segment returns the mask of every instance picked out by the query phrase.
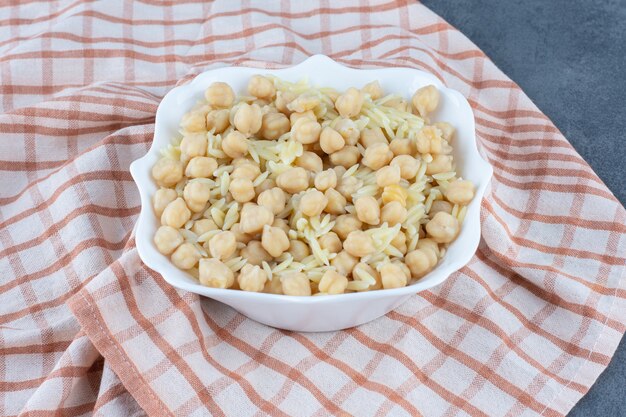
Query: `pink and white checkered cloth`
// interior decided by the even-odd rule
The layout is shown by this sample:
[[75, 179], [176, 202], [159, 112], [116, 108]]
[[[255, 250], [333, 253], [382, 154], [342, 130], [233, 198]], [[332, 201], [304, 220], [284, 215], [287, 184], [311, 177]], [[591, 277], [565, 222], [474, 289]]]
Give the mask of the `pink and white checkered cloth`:
[[[607, 365], [626, 327], [626, 212], [555, 127], [507, 77], [465, 37], [422, 5], [391, 0], [314, 2], [189, 1], [59, 2], [29, 0], [0, 4], [0, 412], [4, 416], [82, 415], [227, 416], [503, 416], [566, 415]], [[333, 333], [303, 334], [275, 330], [251, 321], [223, 304], [172, 288], [139, 261], [132, 233], [140, 202], [127, 167], [146, 152], [152, 139], [156, 106], [170, 88], [209, 68], [237, 64], [262, 67], [289, 66], [319, 52], [347, 65], [358, 67], [410, 66], [430, 72], [468, 98], [475, 112], [479, 143], [495, 170], [492, 188], [482, 206], [483, 239], [473, 260], [438, 288], [420, 293], [389, 315], [357, 328]]]

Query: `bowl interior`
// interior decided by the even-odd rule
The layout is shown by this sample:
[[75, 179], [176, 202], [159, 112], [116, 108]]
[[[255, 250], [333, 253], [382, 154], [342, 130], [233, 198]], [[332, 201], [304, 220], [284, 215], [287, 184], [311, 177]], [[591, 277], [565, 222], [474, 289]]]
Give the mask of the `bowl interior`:
[[[145, 264], [162, 275], [172, 285], [193, 292], [219, 299], [226, 297], [266, 297], [300, 303], [323, 303], [341, 297], [356, 297], [373, 298], [412, 293], [440, 284], [453, 272], [465, 265], [470, 260], [478, 246], [480, 235], [480, 203], [493, 171], [479, 154], [476, 145], [473, 113], [466, 99], [457, 91], [447, 88], [433, 75], [411, 68], [393, 68], [360, 70], [345, 67], [324, 56], [316, 55], [293, 67], [276, 70], [240, 67], [226, 67], [204, 72], [188, 84], [174, 88], [164, 97], [157, 111], [154, 140], [149, 152], [131, 165], [131, 171], [140, 191], [142, 207], [136, 230], [136, 241], [139, 254]], [[477, 189], [476, 196], [470, 204], [458, 238], [453, 242], [438, 266], [418, 282], [407, 287], [390, 290], [346, 294], [337, 296], [297, 297], [216, 289], [202, 286], [186, 273], [178, 269], [164, 256], [157, 251], [152, 241], [159, 223], [152, 210], [151, 199], [157, 188], [150, 175], [151, 166], [159, 159], [159, 150], [167, 146], [173, 137], [179, 136], [178, 127], [182, 115], [203, 98], [203, 92], [212, 82], [219, 81], [228, 82], [238, 94], [245, 92], [248, 79], [253, 74], [272, 74], [293, 83], [306, 77], [312, 85], [343, 90], [353, 86], [358, 88], [371, 81], [378, 80], [386, 93], [398, 93], [409, 100], [415, 90], [429, 84], [434, 84], [440, 90], [441, 98], [439, 107], [431, 116], [431, 121], [448, 121], [458, 130], [453, 144], [457, 175], [475, 182]]]

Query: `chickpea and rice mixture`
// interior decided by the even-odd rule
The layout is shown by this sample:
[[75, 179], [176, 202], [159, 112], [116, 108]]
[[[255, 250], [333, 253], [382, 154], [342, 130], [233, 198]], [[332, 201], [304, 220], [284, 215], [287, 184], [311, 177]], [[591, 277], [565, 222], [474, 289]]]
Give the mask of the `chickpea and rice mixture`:
[[455, 128], [446, 122], [429, 124], [428, 115], [438, 107], [439, 92], [432, 84], [416, 91], [410, 102], [395, 94], [385, 95], [378, 81], [342, 92], [327, 88], [313, 88], [305, 81], [290, 83], [274, 77], [255, 75], [248, 81], [248, 96], [236, 96], [230, 85], [215, 81], [205, 92], [205, 100], [182, 117], [179, 138], [161, 152], [162, 158], [152, 167], [152, 175], [159, 187], [153, 198], [153, 208], [161, 224], [154, 237], [157, 249], [206, 286], [290, 295], [307, 296], [403, 287], [421, 278], [436, 266], [450, 244], [457, 236], [468, 205], [474, 196], [474, 184], [456, 177], [452, 155]]

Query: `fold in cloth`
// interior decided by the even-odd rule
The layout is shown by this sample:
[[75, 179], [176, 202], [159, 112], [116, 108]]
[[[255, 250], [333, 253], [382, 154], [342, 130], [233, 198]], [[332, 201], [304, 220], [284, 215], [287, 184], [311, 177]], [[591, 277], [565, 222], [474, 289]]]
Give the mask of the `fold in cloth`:
[[[623, 276], [626, 250], [626, 212], [550, 121], [469, 40], [422, 5], [395, 1], [351, 2], [277, 2], [224, 1], [142, 2], [24, 2], [20, 5], [0, 5], [4, 25], [0, 25], [0, 278], [0, 415], [58, 415], [296, 416], [428, 416], [565, 415], [605, 368], [626, 328], [626, 290]], [[302, 334], [276, 330], [253, 322], [220, 303], [172, 288], [139, 261], [131, 232], [141, 204], [127, 167], [149, 149], [157, 104], [169, 89], [207, 69], [229, 64], [274, 68], [293, 64], [321, 52], [350, 67], [408, 66], [428, 71], [467, 97], [475, 113], [479, 146], [495, 169], [492, 186], [482, 206], [482, 242], [471, 262], [439, 287], [419, 293], [389, 315], [357, 328], [333, 333]]]

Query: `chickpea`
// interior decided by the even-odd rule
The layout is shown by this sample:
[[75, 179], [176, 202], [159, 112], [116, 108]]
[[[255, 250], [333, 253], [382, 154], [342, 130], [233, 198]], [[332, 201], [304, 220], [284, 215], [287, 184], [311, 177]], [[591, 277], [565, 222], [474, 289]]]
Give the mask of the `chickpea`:
[[285, 273], [280, 276], [280, 280], [282, 284], [282, 291], [285, 295], [300, 296], [311, 296], [311, 291], [310, 282], [308, 278], [304, 273], [300, 272], [288, 272], [290, 273]]
[[336, 218], [334, 226], [332, 230], [338, 235], [340, 239], [345, 240], [351, 231], [360, 230], [362, 226], [362, 222], [355, 216], [351, 214], [344, 214], [346, 215], [341, 215]]
[[260, 167], [253, 162], [246, 159], [241, 159], [237, 161], [243, 161], [236, 165], [232, 164], [236, 166], [231, 175], [231, 179], [241, 178], [245, 179], [249, 179], [250, 181], [254, 181], [260, 173]]
[[346, 239], [343, 243], [344, 250], [353, 256], [358, 257], [363, 257], [371, 254], [375, 252], [374, 244], [372, 238], [365, 232], [360, 230], [356, 230], [349, 233]]
[[183, 193], [183, 197], [188, 207], [194, 212], [198, 212], [202, 211], [205, 207], [210, 197], [210, 192], [211, 190], [209, 184], [204, 183], [200, 182], [189, 182], [185, 187]]
[[185, 170], [185, 176], [192, 178], [207, 178], [212, 176], [214, 171], [217, 169], [217, 162], [214, 158], [202, 156], [198, 156], [193, 158], [189, 161]]
[[363, 281], [365, 280], [363, 275], [366, 273], [372, 276], [376, 281], [376, 283], [369, 286], [368, 289], [379, 289], [382, 287], [379, 273], [373, 268], [369, 265], [361, 262], [354, 266], [352, 272], [352, 276], [353, 280], [358, 281]]
[[352, 201], [352, 195], [362, 187], [362, 182], [355, 177], [351, 176], [346, 178], [342, 178], [340, 183], [336, 188], [337, 191], [346, 198], [347, 201]]
[[262, 99], [258, 99], [258, 98], [250, 102], [250, 104], [257, 104], [262, 110], [263, 114], [267, 113], [268, 112], [272, 112], [276, 109], [271, 105], [273, 104], [272, 100]]
[[458, 220], [450, 214], [443, 212], [438, 212], [426, 225], [426, 231], [436, 243], [448, 243], [455, 239], [459, 231], [459, 227]]
[[446, 189], [445, 194], [446, 199], [452, 203], [462, 205], [466, 205], [470, 203], [474, 196], [474, 186], [472, 182], [467, 180], [456, 180], [449, 184], [448, 188]]
[[248, 165], [253, 165], [258, 167], [258, 163], [255, 161], [246, 157], [239, 157], [233, 159], [231, 165], [236, 169], [243, 166]]
[[167, 205], [164, 210], [161, 217], [161, 221], [162, 225], [170, 226], [177, 229], [181, 228], [191, 217], [191, 213], [183, 199], [179, 197], [172, 202]]
[[368, 148], [376, 143], [382, 143], [387, 145], [388, 142], [384, 134], [380, 128], [376, 127], [377, 128], [366, 128], [361, 131], [360, 136], [360, 141], [362, 145], [366, 148]]
[[456, 130], [450, 123], [444, 122], [436, 122], [438, 123], [434, 123], [434, 126], [440, 130], [442, 138], [446, 141], [449, 142], [452, 140]]
[[328, 203], [328, 198], [322, 192], [315, 189], [310, 189], [304, 193], [300, 201], [300, 209], [302, 213], [310, 217], [319, 215], [324, 210]]
[[230, 231], [222, 231], [211, 238], [209, 242], [209, 251], [212, 257], [220, 260], [224, 260], [229, 258], [235, 253], [236, 249], [236, 238], [234, 233]]
[[327, 154], [331, 154], [340, 150], [345, 146], [345, 141], [341, 134], [332, 128], [326, 126], [322, 131], [320, 137], [320, 145], [322, 150]]
[[199, 236], [210, 231], [219, 229], [215, 223], [212, 219], [200, 219], [195, 221], [191, 229], [192, 232]]
[[354, 121], [346, 118], [343, 118], [337, 122], [334, 128], [344, 139], [346, 145], [352, 146], [356, 145], [358, 141], [360, 136], [360, 132]]
[[297, 240], [290, 240], [290, 245], [289, 252], [292, 256], [295, 262], [301, 262], [305, 258], [310, 255], [310, 251], [309, 246], [305, 243], [301, 241]]
[[407, 265], [404, 263], [400, 261], [396, 260], [397, 261], [393, 261], [392, 264], [397, 265], [404, 274], [407, 280], [407, 285], [411, 278], [411, 272]]
[[339, 96], [340, 94], [337, 90], [333, 89], [330, 89], [325, 91], [326, 96], [334, 103]]
[[302, 145], [302, 149], [304, 149], [306, 151], [318, 153], [322, 153], [322, 148], [320, 147], [320, 143], [318, 140], [317, 142], [311, 143], [304, 145]]
[[276, 187], [276, 183], [273, 179], [267, 178], [257, 186], [255, 188], [255, 193], [258, 195], [262, 193], [262, 192]]
[[332, 164], [337, 165], [343, 166], [347, 169], [358, 163], [361, 156], [360, 152], [356, 146], [344, 146], [340, 151], [335, 152], [330, 155], [330, 160]]
[[267, 280], [267, 281], [263, 290], [264, 293], [274, 294], [281, 295], [283, 294], [281, 281], [279, 277], [275, 277], [277, 278], [271, 280]]
[[337, 166], [333, 166], [332, 168], [335, 172], [338, 180], [342, 178], [343, 176], [347, 171], [347, 170], [344, 166], [338, 165]]
[[410, 139], [397, 138], [392, 140], [389, 144], [390, 149], [395, 156], [404, 155], [411, 155], [415, 153], [414, 145]]
[[214, 107], [218, 107], [223, 108], [230, 107], [233, 103], [235, 99], [235, 94], [231, 87], [227, 84], [222, 82], [213, 82], [208, 88], [205, 92], [205, 97], [209, 104]]
[[251, 105], [244, 102], [239, 104], [235, 112], [233, 122], [236, 129], [245, 135], [248, 136], [258, 132], [261, 128], [262, 124], [262, 118], [263, 114], [259, 104], [253, 104]]
[[406, 200], [408, 196], [408, 192], [400, 185], [398, 184], [389, 185], [384, 188], [381, 196], [384, 204], [386, 204], [392, 201], [397, 201], [404, 207], [406, 207]]
[[260, 292], [263, 290], [267, 281], [267, 273], [263, 269], [258, 266], [254, 265], [246, 264], [241, 270], [237, 278], [237, 282], [239, 283], [239, 286], [243, 291]]
[[274, 95], [276, 90], [272, 81], [264, 76], [259, 75], [255, 75], [250, 78], [248, 85], [248, 92], [253, 96], [263, 99], [271, 99]]
[[405, 221], [408, 213], [406, 208], [397, 201], [391, 201], [383, 206], [382, 210], [381, 215], [382, 222], [387, 222], [389, 226], [393, 226], [397, 224]]
[[385, 106], [392, 108], [399, 111], [405, 112], [409, 112], [409, 103], [405, 100], [401, 98], [395, 98], [385, 102]]
[[285, 231], [277, 227], [265, 225], [263, 229], [262, 238], [261, 242], [263, 247], [271, 256], [276, 257], [280, 256], [284, 252], [288, 250], [290, 245], [289, 240]]
[[166, 206], [177, 198], [179, 196], [175, 190], [166, 188], [161, 188], [157, 190], [153, 198], [153, 206], [156, 216], [160, 218]]
[[248, 144], [245, 136], [241, 132], [237, 131], [231, 131], [222, 141], [222, 149], [229, 157], [234, 158], [240, 158], [248, 153]]
[[207, 130], [212, 130], [216, 134], [220, 134], [224, 132], [230, 125], [230, 121], [229, 119], [230, 113], [229, 109], [220, 109], [218, 110], [213, 110], [207, 113], [206, 118], [206, 126]]
[[293, 139], [303, 144], [311, 144], [316, 142], [319, 140], [322, 128], [320, 124], [316, 121], [314, 121], [306, 117], [298, 119], [291, 127], [291, 135]]
[[260, 206], [253, 203], [245, 203], [240, 214], [240, 226], [243, 233], [251, 234], [260, 233], [265, 225], [271, 225], [274, 220], [274, 216], [272, 212], [264, 206]]
[[383, 288], [386, 289], [399, 288], [407, 286], [407, 278], [404, 272], [398, 265], [391, 263], [386, 263], [380, 270], [381, 279]]
[[296, 98], [295, 93], [287, 91], [277, 91], [276, 96], [275, 105], [278, 111], [288, 116], [292, 111], [288, 109], [287, 105]]
[[443, 147], [443, 140], [441, 137], [441, 132], [436, 127], [432, 126], [424, 126], [418, 133], [415, 141], [416, 147], [418, 152], [424, 154], [429, 153], [433, 154], [437, 154], [442, 153]]
[[358, 263], [358, 259], [350, 254], [346, 251], [342, 250], [330, 261], [331, 265], [335, 268], [337, 272], [345, 276], [349, 275]]
[[194, 112], [190, 112], [183, 115], [181, 122], [181, 127], [184, 131], [189, 132], [199, 132], [206, 131], [206, 126], [205, 115], [201, 112], [198, 111]]
[[363, 102], [363, 97], [360, 91], [355, 88], [349, 88], [346, 92], [338, 97], [335, 102], [335, 106], [338, 112], [342, 117], [351, 118], [356, 116], [360, 113]]
[[[308, 145], [303, 145], [303, 149], [306, 151], [310, 151], [315, 153], [322, 158], [324, 158], [323, 165], [328, 164], [328, 160], [327, 155], [323, 152], [320, 144], [319, 141], [318, 142]], [[314, 284], [313, 281], [312, 284]]]
[[380, 207], [376, 199], [372, 196], [365, 196], [358, 198], [355, 202], [355, 208], [358, 219], [363, 222], [370, 225], [378, 225], [380, 222]]
[[264, 191], [257, 197], [257, 204], [265, 207], [271, 211], [274, 215], [278, 215], [280, 213], [285, 209], [286, 203], [286, 196], [284, 192], [281, 188], [275, 187], [274, 188]]
[[312, 121], [317, 122], [317, 118], [312, 110], [307, 110], [309, 111], [301, 112], [303, 113], [295, 112], [290, 114], [289, 119], [289, 120], [292, 126], [293, 125], [300, 119], [305, 118], [303, 119], [308, 119]]
[[315, 176], [314, 182], [315, 188], [321, 191], [325, 191], [331, 188], [336, 187], [337, 183], [337, 177], [335, 171], [332, 169], [328, 169], [320, 172]]
[[[439, 244], [432, 239], [428, 238], [420, 238], [417, 244], [417, 248], [420, 249], [425, 250], [423, 249], [428, 249], [434, 253], [436, 257], [439, 252]], [[433, 265], [436, 264], [437, 260], [436, 258], [435, 261], [431, 266], [435, 266]]]
[[324, 194], [327, 200], [327, 204], [324, 210], [325, 212], [336, 215], [342, 214], [345, 212], [345, 208], [347, 204], [347, 200], [343, 195], [333, 188], [330, 188], [326, 190]]
[[185, 156], [189, 159], [198, 156], [204, 156], [206, 153], [208, 143], [205, 134], [193, 134], [184, 136], [180, 144], [181, 155]]
[[293, 100], [286, 106], [290, 111], [302, 113], [307, 111], [312, 110], [320, 104], [320, 99], [317, 94], [309, 93], [302, 93]]
[[[302, 145], [303, 151], [305, 152], [309, 152], [317, 155], [318, 154], [322, 154], [323, 156], [323, 153], [319, 144], [319, 142], [314, 142], [316, 143]], [[323, 161], [320, 167], [320, 169], [323, 169]]]
[[442, 136], [442, 150], [441, 152], [442, 154], [451, 155], [453, 151], [453, 147], [444, 140]]
[[423, 246], [421, 247], [418, 246], [417, 250], [418, 249], [425, 253], [428, 259], [429, 263], [429, 267], [432, 269], [438, 262], [438, 258], [437, 254], [438, 250], [438, 246], [436, 249], [431, 249], [433, 248]]
[[282, 173], [276, 178], [276, 182], [278, 186], [285, 191], [294, 194], [304, 190], [308, 188], [309, 184], [309, 177], [307, 171], [301, 167], [291, 168]]
[[363, 157], [362, 163], [366, 166], [373, 170], [377, 170], [381, 168], [389, 163], [393, 157], [393, 154], [386, 143], [375, 143], [366, 149], [364, 159]]
[[275, 218], [275, 219], [271, 226], [274, 227], [278, 228], [282, 230], [287, 234], [288, 234], [291, 229], [286, 219]]
[[270, 140], [275, 140], [290, 130], [290, 123], [288, 118], [284, 114], [280, 113], [268, 113], [262, 116], [262, 123], [261, 127], [260, 134], [263, 138]]
[[401, 253], [406, 254], [408, 247], [407, 249], [406, 238], [406, 234], [401, 231], [396, 234], [396, 236], [391, 240], [391, 245], [398, 249]]
[[378, 186], [382, 188], [388, 185], [397, 184], [400, 182], [401, 176], [400, 168], [397, 166], [385, 166], [376, 171], [376, 181]]
[[448, 172], [452, 170], [452, 156], [448, 155], [439, 154], [434, 156], [432, 161], [427, 166], [426, 170], [426, 174], [430, 175], [439, 173]]
[[193, 244], [189, 243], [183, 243], [171, 254], [171, 260], [174, 265], [181, 269], [186, 270], [190, 269], [194, 267], [201, 257], [200, 253]]
[[231, 231], [235, 234], [236, 240], [238, 243], [242, 243], [247, 244], [252, 240], [252, 236], [243, 232], [241, 229], [241, 227], [240, 223], [236, 223], [231, 226], [230, 231]]
[[308, 151], [304, 151], [302, 155], [295, 160], [295, 165], [303, 168], [309, 171], [314, 172], [321, 172], [323, 169], [323, 162], [319, 155], [314, 152]]
[[234, 283], [234, 273], [227, 265], [216, 259], [210, 258], [200, 259], [199, 270], [199, 280], [201, 284], [210, 287], [223, 289], [232, 287]]
[[420, 278], [427, 274], [431, 269], [431, 262], [428, 255], [425, 251], [420, 249], [415, 250], [410, 252], [405, 256], [405, 263], [410, 270], [412, 278]]
[[241, 273], [241, 269], [237, 274], [236, 271], [233, 271], [236, 277], [234, 280], [233, 284], [230, 288], [234, 290], [243, 290], [240, 285], [238, 278], [239, 273]]
[[252, 181], [246, 178], [235, 178], [230, 182], [229, 186], [229, 190], [234, 200], [240, 203], [250, 202], [256, 196]]
[[376, 100], [382, 97], [384, 93], [380, 84], [377, 80], [375, 80], [365, 85], [361, 90], [364, 93], [369, 94], [371, 100]]
[[390, 166], [399, 168], [401, 178], [409, 180], [415, 178], [419, 169], [420, 164], [417, 159], [409, 155], [398, 155], [391, 160]]
[[183, 166], [181, 162], [166, 158], [162, 158], [152, 167], [152, 175], [158, 184], [167, 187], [173, 187], [183, 178]]
[[260, 241], [255, 240], [249, 242], [246, 247], [241, 250], [241, 256], [246, 259], [248, 264], [257, 265], [261, 265], [262, 261], [268, 262], [272, 260], [272, 256], [264, 249]]
[[169, 255], [178, 247], [182, 244], [184, 240], [182, 236], [178, 230], [172, 227], [168, 226], [160, 226], [155, 234], [154, 238], [154, 242], [159, 252], [165, 255]]
[[348, 279], [344, 276], [333, 270], [327, 270], [322, 277], [318, 285], [319, 291], [329, 294], [340, 294], [344, 293], [347, 287], [348, 283]]
[[440, 94], [436, 87], [432, 85], [428, 85], [417, 90], [413, 96], [412, 101], [413, 106], [420, 116], [424, 117], [437, 108], [439, 101]]
[[429, 213], [432, 216], [439, 212], [445, 212], [449, 214], [452, 212], [453, 206], [448, 201], [442, 200], [436, 200], [432, 202], [431, 207]]
[[342, 243], [337, 234], [333, 232], [328, 233], [323, 235], [318, 238], [318, 242], [321, 248], [329, 251], [329, 253], [339, 253], [342, 249]]

